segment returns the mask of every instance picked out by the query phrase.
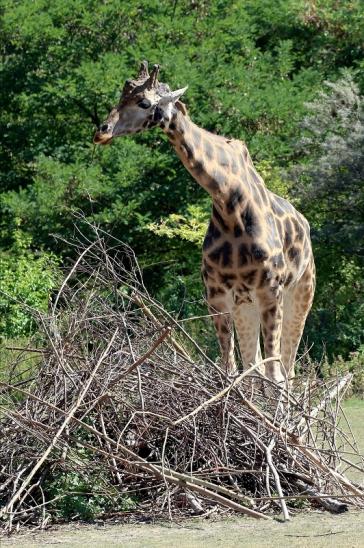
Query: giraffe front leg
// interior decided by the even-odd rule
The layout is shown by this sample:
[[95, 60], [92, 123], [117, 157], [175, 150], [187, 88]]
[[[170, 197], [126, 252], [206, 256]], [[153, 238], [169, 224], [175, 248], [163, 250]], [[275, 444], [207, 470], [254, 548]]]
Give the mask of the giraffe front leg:
[[[281, 341], [283, 317], [283, 301], [281, 292], [277, 293], [268, 288], [257, 295], [260, 307], [260, 314], [263, 340], [264, 344], [265, 358], [277, 357], [281, 355]], [[282, 369], [280, 360], [273, 360], [265, 363], [265, 373], [268, 378], [278, 384], [283, 384], [286, 380], [285, 372]]]
[[234, 354], [234, 342], [233, 321], [231, 313], [231, 309], [226, 301], [210, 298], [208, 301], [208, 307], [214, 323], [221, 352], [222, 364], [227, 373], [231, 374], [235, 373], [237, 369]]
[[240, 352], [243, 364], [244, 370], [248, 369], [252, 365], [261, 362], [260, 335], [260, 322], [259, 311], [255, 303], [242, 303], [240, 304], [235, 304], [233, 310], [234, 323], [238, 338]]
[[[233, 315], [235, 328], [239, 344], [240, 353], [243, 364], [244, 372], [252, 365], [260, 363], [262, 359], [260, 344], [260, 320], [258, 308], [255, 303], [248, 303], [235, 303], [233, 310]], [[251, 376], [246, 379], [245, 386], [250, 393], [250, 397], [253, 398], [255, 390], [261, 386], [260, 381], [257, 382], [257, 373], [255, 370]], [[264, 366], [259, 366], [259, 370], [264, 374]]]

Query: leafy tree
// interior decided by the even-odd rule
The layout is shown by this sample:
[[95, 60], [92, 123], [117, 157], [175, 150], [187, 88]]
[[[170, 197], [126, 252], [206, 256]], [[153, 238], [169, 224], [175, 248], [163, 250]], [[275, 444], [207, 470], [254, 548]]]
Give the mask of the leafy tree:
[[295, 180], [295, 190], [313, 224], [313, 239], [318, 267], [318, 286], [315, 311], [311, 321], [310, 337], [326, 344], [330, 356], [336, 353], [346, 355], [363, 343], [364, 315], [364, 284], [363, 279], [364, 257], [364, 100], [350, 73], [346, 73], [336, 82], [326, 82], [326, 91], [322, 91], [316, 100], [308, 105], [309, 113], [303, 120], [304, 135], [298, 146], [305, 161], [291, 170], [291, 175]]
[[[72, 211], [82, 210], [86, 217], [133, 247], [141, 261], [148, 286], [172, 309], [183, 315], [196, 315], [204, 310], [200, 302], [203, 293], [199, 275], [200, 239], [210, 206], [203, 192], [190, 177], [160, 133], [152, 132], [121, 140], [114, 146], [94, 150], [91, 139], [94, 129], [117, 100], [118, 90], [125, 79], [133, 75], [141, 59], [162, 63], [164, 80], [176, 87], [189, 86], [186, 99], [192, 118], [206, 129], [245, 140], [272, 190], [301, 202], [317, 230], [329, 231], [330, 242], [338, 235], [330, 227], [330, 206], [323, 211], [306, 202], [301, 193], [294, 194], [278, 174], [289, 165], [306, 163], [305, 148], [293, 146], [300, 132], [300, 122], [307, 113], [306, 101], [313, 101], [325, 78], [335, 82], [343, 67], [358, 69], [357, 83], [364, 85], [359, 69], [363, 67], [363, 20], [360, 0], [318, 0], [314, 2], [303, 0], [218, 0], [140, 1], [46, 0], [0, 0], [0, 132], [0, 248], [9, 258], [17, 256], [13, 235], [19, 221], [24, 235], [30, 238], [28, 252], [32, 263], [49, 251], [64, 261], [74, 252], [65, 242], [73, 233]], [[333, 263], [342, 265], [342, 281], [356, 278], [355, 269], [363, 267], [355, 258], [345, 263], [338, 236], [330, 254], [321, 234], [315, 245], [319, 273], [329, 271]], [[350, 319], [352, 311], [345, 297], [342, 306], [342, 321], [351, 333], [354, 324]], [[329, 301], [319, 297], [320, 317], [332, 316]], [[309, 171], [295, 175], [295, 182], [306, 180], [308, 193]], [[350, 344], [338, 345], [339, 352], [354, 345], [356, 338], [349, 334]], [[359, 234], [346, 230], [352, 246], [356, 244]], [[326, 338], [325, 323], [321, 320], [317, 337]], [[337, 352], [333, 340], [329, 351]], [[55, 239], [53, 234], [60, 234], [64, 240]], [[317, 150], [316, 159], [324, 154]]]

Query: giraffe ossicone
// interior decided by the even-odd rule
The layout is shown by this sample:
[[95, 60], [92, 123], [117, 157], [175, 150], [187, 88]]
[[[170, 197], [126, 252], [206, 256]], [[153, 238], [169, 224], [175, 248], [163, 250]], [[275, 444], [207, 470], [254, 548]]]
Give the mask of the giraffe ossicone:
[[116, 137], [158, 127], [163, 130], [185, 167], [196, 181], [210, 194], [212, 201], [212, 214], [203, 245], [202, 274], [206, 289], [207, 301], [216, 329], [224, 365], [229, 373], [236, 370], [234, 351], [234, 326], [237, 336], [244, 368], [261, 361], [260, 339], [262, 338], [266, 358], [280, 356], [280, 360], [267, 362], [263, 371], [268, 378], [280, 384], [294, 376], [294, 365], [306, 318], [312, 304], [315, 286], [315, 268], [308, 221], [289, 202], [268, 190], [254, 166], [245, 143], [239, 140], [216, 135], [194, 124], [180, 98], [187, 88], [171, 91], [168, 85], [158, 81], [159, 65], [155, 65], [149, 75], [148, 65], [144, 60], [136, 80], [126, 80], [119, 102], [93, 137], [96, 144], [108, 144]]

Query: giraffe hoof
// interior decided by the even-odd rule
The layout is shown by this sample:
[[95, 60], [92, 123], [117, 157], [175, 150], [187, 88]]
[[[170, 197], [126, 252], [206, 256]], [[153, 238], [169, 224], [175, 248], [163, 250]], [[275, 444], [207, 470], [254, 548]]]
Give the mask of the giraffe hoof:
[[277, 400], [277, 398], [282, 391], [288, 389], [288, 385], [286, 376], [283, 373], [279, 363], [275, 363], [273, 367], [266, 369], [266, 377], [272, 382], [268, 383], [265, 383], [264, 391], [265, 395], [271, 399]]
[[265, 373], [265, 374], [268, 379], [276, 384], [281, 387], [286, 386], [287, 381], [287, 377], [286, 376], [282, 370], [281, 365], [279, 362], [271, 362], [270, 364], [266, 364]]

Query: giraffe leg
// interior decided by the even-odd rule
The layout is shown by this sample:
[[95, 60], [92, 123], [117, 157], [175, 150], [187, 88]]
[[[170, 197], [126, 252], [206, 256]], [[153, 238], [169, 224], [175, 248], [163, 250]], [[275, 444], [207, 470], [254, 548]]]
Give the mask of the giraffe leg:
[[238, 336], [240, 352], [242, 358], [244, 370], [248, 369], [250, 365], [261, 362], [262, 356], [261, 358], [260, 339], [260, 320], [258, 308], [254, 303], [244, 303], [242, 304], [234, 304], [233, 313], [235, 328]]
[[287, 290], [283, 297], [283, 322], [281, 343], [282, 361], [288, 377], [290, 379], [294, 378], [294, 366], [296, 355], [303, 331], [306, 319], [311, 307], [313, 299], [315, 286], [314, 277], [314, 273], [310, 264], [309, 267], [299, 281], [294, 287]]
[[209, 311], [212, 316], [218, 339], [221, 352], [222, 363], [228, 373], [233, 373], [237, 370], [234, 355], [234, 344], [233, 321], [231, 313], [231, 307], [229, 301], [217, 300], [209, 299], [208, 302]]
[[[260, 344], [260, 322], [259, 311], [257, 305], [253, 303], [234, 304], [233, 314], [235, 329], [238, 337], [240, 353], [244, 370], [246, 370], [252, 365], [258, 363], [262, 360]], [[250, 397], [253, 398], [254, 392], [259, 385], [253, 375], [252, 377], [247, 379], [246, 387], [250, 386]], [[264, 373], [264, 365], [260, 368]]]
[[[260, 307], [260, 313], [263, 339], [264, 343], [265, 358], [277, 356], [281, 355], [281, 340], [283, 313], [283, 300], [281, 292], [277, 293], [273, 292], [271, 288], [267, 288], [266, 290], [257, 294], [258, 300]], [[265, 375], [271, 380], [277, 383], [284, 383], [286, 379], [284, 372], [281, 367], [281, 362], [277, 360], [266, 362], [265, 369]]]

